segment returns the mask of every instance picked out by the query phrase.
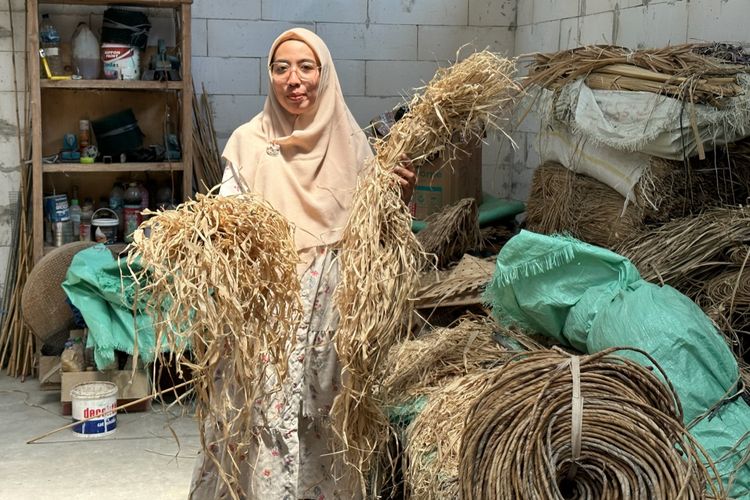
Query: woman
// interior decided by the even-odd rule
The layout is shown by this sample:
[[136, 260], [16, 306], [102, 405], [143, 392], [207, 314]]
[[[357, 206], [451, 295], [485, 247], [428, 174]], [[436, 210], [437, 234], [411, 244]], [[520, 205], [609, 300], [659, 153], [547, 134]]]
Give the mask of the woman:
[[[332, 435], [327, 417], [340, 383], [340, 373], [333, 341], [339, 317], [331, 298], [338, 279], [336, 247], [346, 223], [358, 175], [372, 155], [369, 143], [346, 106], [329, 51], [322, 40], [309, 30], [296, 28], [279, 35], [269, 51], [269, 70], [271, 89], [262, 112], [232, 134], [223, 153], [227, 162], [221, 194], [227, 195], [247, 191], [258, 192], [295, 226], [295, 244], [301, 259], [298, 271], [301, 280], [304, 315], [290, 359], [287, 380], [283, 389], [255, 403], [257, 441], [249, 445], [249, 456], [242, 462], [239, 488], [245, 497], [264, 499], [303, 499], [356, 498], [355, 489], [336, 483], [329, 446]], [[199, 499], [231, 498], [226, 485], [218, 476], [215, 463], [201, 454], [196, 465], [190, 498]], [[416, 178], [410, 162], [406, 160], [393, 171], [398, 175], [404, 200], [411, 198]], [[210, 443], [211, 430], [207, 429], [206, 443]]]

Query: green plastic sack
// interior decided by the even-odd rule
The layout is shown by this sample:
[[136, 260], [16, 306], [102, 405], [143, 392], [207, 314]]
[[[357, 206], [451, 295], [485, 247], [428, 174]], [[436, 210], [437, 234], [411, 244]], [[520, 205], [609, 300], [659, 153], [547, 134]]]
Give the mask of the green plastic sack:
[[[750, 453], [750, 407], [740, 398], [726, 399], [737, 392], [740, 381], [737, 362], [722, 336], [709, 319], [695, 303], [669, 286], [661, 287], [643, 280], [635, 267], [624, 256], [565, 236], [549, 236], [523, 231], [505, 245], [498, 256], [495, 274], [485, 293], [485, 298], [497, 319], [504, 323], [515, 323], [555, 339], [582, 352], [593, 353], [612, 347], [634, 347], [648, 352], [660, 365], [674, 387], [683, 407], [685, 424], [691, 425], [690, 432], [714, 460], [726, 486], [731, 483], [732, 498], [750, 497], [750, 464], [743, 462], [743, 455]], [[641, 354], [624, 352], [620, 354], [648, 367], [649, 361]], [[718, 408], [708, 418], [703, 414], [718, 404]]]
[[[140, 296], [136, 305], [135, 292], [137, 288], [125, 261], [115, 258], [107, 247], [101, 244], [82, 250], [74, 256], [62, 286], [71, 303], [80, 310], [89, 330], [87, 347], [93, 348], [96, 367], [103, 370], [115, 361], [115, 349], [133, 355], [137, 339], [139, 357], [145, 362], [153, 361], [155, 352], [154, 332], [151, 318], [145, 312], [145, 298]], [[132, 269], [140, 269], [136, 262]]]

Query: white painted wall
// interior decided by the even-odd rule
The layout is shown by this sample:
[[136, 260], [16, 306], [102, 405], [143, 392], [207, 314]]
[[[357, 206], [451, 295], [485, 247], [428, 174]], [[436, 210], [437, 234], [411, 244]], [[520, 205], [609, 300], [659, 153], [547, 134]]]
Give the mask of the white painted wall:
[[[516, 55], [537, 52], [553, 52], [587, 44], [612, 44], [635, 48], [658, 47], [698, 41], [711, 41], [750, 42], [747, 25], [750, 20], [750, 0], [518, 0], [515, 39]], [[510, 197], [522, 200], [528, 195], [532, 172], [540, 164], [535, 145], [539, 124], [538, 117], [529, 116], [514, 135], [520, 148], [513, 157], [510, 172], [511, 184]]]

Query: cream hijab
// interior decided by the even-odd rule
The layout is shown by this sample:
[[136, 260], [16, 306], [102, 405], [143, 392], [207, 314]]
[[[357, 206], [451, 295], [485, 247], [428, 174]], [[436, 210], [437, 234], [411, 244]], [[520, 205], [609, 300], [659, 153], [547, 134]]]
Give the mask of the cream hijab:
[[233, 132], [222, 155], [228, 162], [224, 177], [225, 182], [236, 183], [242, 191], [251, 191], [260, 194], [277, 210], [295, 225], [295, 239], [297, 250], [301, 253], [308, 249], [337, 242], [340, 238], [350, 210], [358, 174], [372, 154], [369, 144], [345, 103], [329, 50], [316, 34], [306, 29], [296, 28], [285, 32], [276, 39], [269, 52], [269, 62], [273, 60], [276, 49], [283, 41], [298, 40], [308, 45], [317, 56], [321, 66], [317, 99], [310, 109], [298, 116], [288, 113], [276, 99], [272, 83], [262, 112]]

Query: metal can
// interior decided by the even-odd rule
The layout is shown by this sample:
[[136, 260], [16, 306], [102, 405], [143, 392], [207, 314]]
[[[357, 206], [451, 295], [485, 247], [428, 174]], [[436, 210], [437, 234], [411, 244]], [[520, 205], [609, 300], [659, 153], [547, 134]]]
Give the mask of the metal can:
[[53, 238], [53, 242], [54, 246], [59, 247], [63, 245], [65, 241], [64, 240], [64, 222], [53, 222], [52, 225]]

